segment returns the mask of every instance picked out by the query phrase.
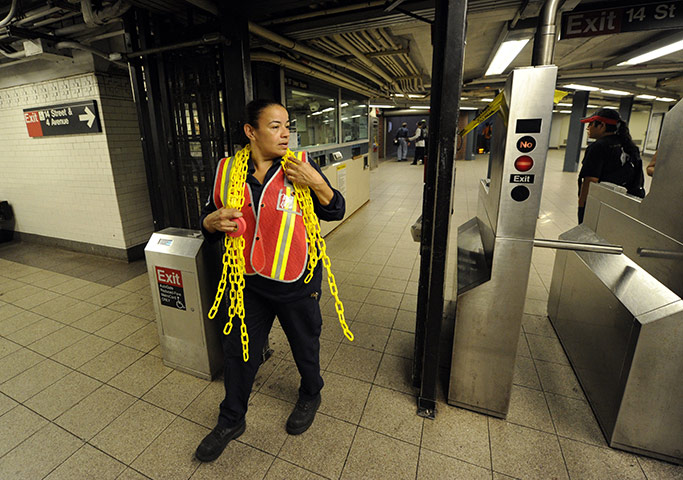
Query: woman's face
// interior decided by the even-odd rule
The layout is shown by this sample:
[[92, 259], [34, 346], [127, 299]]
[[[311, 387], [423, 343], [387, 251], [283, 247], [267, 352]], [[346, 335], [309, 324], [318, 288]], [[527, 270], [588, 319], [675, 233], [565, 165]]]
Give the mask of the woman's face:
[[604, 135], [606, 125], [602, 122], [597, 121], [593, 121], [587, 124], [587, 129], [588, 137], [594, 139], [598, 139]]
[[245, 132], [251, 143], [253, 148], [257, 148], [266, 159], [272, 159], [284, 156], [287, 151], [290, 133], [289, 128], [289, 118], [287, 110], [279, 105], [271, 105], [263, 109], [258, 119], [258, 126], [245, 125]]

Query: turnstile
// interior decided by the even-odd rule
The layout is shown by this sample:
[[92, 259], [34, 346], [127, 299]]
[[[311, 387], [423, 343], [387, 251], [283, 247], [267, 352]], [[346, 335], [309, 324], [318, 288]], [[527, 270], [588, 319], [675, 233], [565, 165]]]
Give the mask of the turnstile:
[[505, 85], [503, 105], [495, 118], [491, 155], [490, 180], [481, 180], [477, 216], [459, 227], [457, 240], [458, 254], [456, 313], [448, 403], [499, 417], [505, 417], [508, 410], [516, 355], [541, 196], [551, 124], [557, 68], [552, 65], [514, 69]]
[[590, 242], [622, 242], [624, 254], [616, 256], [577, 252], [558, 252], [555, 261], [548, 305], [548, 314], [607, 441], [610, 446], [683, 464], [683, 299], [683, 223], [680, 212], [683, 205], [683, 172], [679, 155], [683, 148], [683, 104], [679, 103], [665, 115], [656, 167], [649, 194], [641, 200], [610, 184], [591, 184], [584, 223], [562, 234], [560, 239]]
[[220, 258], [218, 251], [206, 243], [200, 231], [175, 228], [168, 228], [152, 234], [145, 249], [145, 253], [163, 358], [165, 365], [209, 380], [222, 370], [223, 359], [218, 321], [210, 320], [207, 315], [212, 304], [218, 281]]

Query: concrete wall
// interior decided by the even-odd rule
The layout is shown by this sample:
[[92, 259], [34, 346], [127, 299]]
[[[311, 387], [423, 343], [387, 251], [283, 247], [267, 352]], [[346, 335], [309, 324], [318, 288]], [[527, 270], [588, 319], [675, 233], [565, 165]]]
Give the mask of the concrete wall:
[[[0, 200], [8, 200], [13, 208], [16, 221], [16, 231], [25, 237], [72, 248], [120, 258], [125, 258], [147, 240], [153, 229], [153, 225], [136, 112], [128, 78], [105, 73], [82, 73], [66, 77], [40, 81], [0, 89]], [[103, 133], [32, 138], [28, 136], [23, 114], [24, 108], [66, 103], [80, 100], [97, 100]]]

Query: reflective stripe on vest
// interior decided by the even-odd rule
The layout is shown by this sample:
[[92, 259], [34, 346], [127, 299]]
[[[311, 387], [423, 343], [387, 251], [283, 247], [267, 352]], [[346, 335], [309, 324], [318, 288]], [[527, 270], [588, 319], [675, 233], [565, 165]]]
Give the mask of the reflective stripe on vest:
[[[286, 178], [281, 166], [263, 188], [260, 207], [257, 216], [250, 185], [246, 183], [244, 194], [245, 202], [241, 210], [247, 226], [244, 236], [245, 240], [245, 274], [250, 275], [257, 274], [279, 281], [288, 283], [298, 280], [304, 272], [308, 262], [308, 247], [306, 241], [306, 233], [302, 213], [295, 196], [294, 185]], [[230, 174], [234, 160], [230, 157], [221, 160], [218, 166], [214, 187], [213, 197], [216, 207], [220, 208], [227, 203]], [[297, 158], [303, 162], [308, 162], [304, 152], [297, 152]]]

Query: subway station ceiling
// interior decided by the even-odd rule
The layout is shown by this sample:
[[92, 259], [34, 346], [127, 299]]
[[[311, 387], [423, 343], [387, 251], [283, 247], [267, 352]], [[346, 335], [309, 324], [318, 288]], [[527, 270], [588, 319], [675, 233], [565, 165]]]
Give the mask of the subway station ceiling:
[[[340, 86], [350, 87], [371, 97], [374, 102], [404, 107], [428, 105], [432, 79], [431, 23], [434, 19], [435, 2], [427, 0], [307, 0], [252, 0], [244, 2], [222, 0], [229, 10], [237, 7], [250, 20], [250, 49], [253, 60], [274, 63], [336, 81]], [[11, 69], [2, 68], [21, 59], [22, 41], [27, 37], [60, 39], [63, 50], [68, 50], [70, 41], [106, 54], [126, 52], [122, 39], [122, 23], [116, 18], [132, 6], [176, 18], [181, 22], [196, 24], [216, 16], [220, 0], [51, 0], [18, 0], [15, 20], [0, 28], [0, 76]], [[577, 84], [603, 89], [677, 100], [683, 95], [683, 50], [635, 65], [617, 65], [643, 48], [683, 40], [683, 22], [677, 22], [655, 22], [654, 29], [560, 39], [556, 42], [554, 62], [559, 68], [558, 86]], [[506, 75], [512, 68], [531, 65], [534, 30], [546, 0], [470, 0], [468, 4], [463, 93], [463, 106], [482, 107], [504, 83]], [[654, 3], [649, 0], [630, 1], [564, 0], [560, 4], [557, 20], [559, 33], [561, 13], [619, 7], [637, 20], [642, 6]], [[485, 75], [494, 54], [504, 40], [521, 38], [530, 39], [502, 74]], [[596, 91], [591, 93], [591, 103], [617, 106], [621, 95]], [[635, 108], [648, 108], [653, 99], [636, 99]], [[0, 20], [10, 12], [9, 0], [2, 0]], [[595, 30], [602, 20], [589, 19], [585, 31]], [[84, 13], [87, 5], [99, 15], [96, 22]], [[671, 11], [659, 11], [660, 17], [675, 17], [673, 6]], [[575, 23], [574, 31], [584, 30], [584, 24]], [[681, 6], [679, 1], [656, 2]], [[53, 56], [59, 57], [59, 51], [49, 50]]]

